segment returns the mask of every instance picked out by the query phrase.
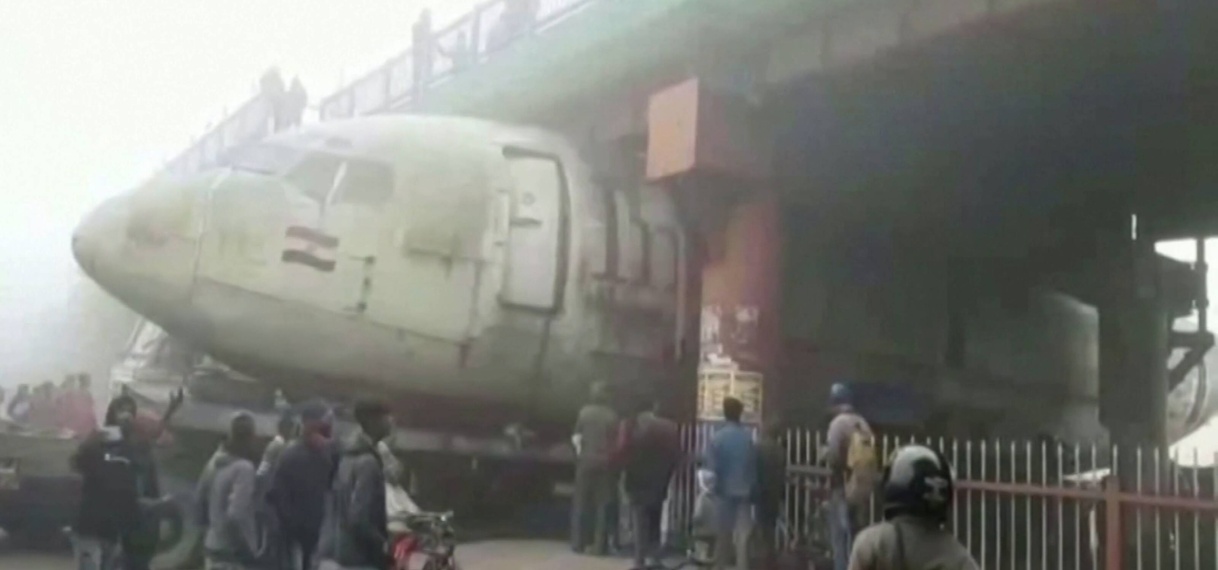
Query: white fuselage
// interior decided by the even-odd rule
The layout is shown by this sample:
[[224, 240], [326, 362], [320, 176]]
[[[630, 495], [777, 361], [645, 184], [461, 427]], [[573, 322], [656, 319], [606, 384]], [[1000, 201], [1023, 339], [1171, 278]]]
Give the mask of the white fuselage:
[[171, 334], [240, 369], [268, 372], [279, 381], [342, 391], [367, 389], [533, 407], [564, 413], [582, 403], [589, 380], [655, 382], [661, 377], [659, 361], [674, 339], [683, 241], [670, 203], [654, 188], [607, 192], [593, 184], [591, 170], [562, 138], [534, 129], [455, 118], [375, 117], [326, 124], [273, 138], [234, 154], [227, 165], [175, 180], [160, 179], [103, 205], [83, 222], [74, 239], [74, 250], [83, 268], [108, 291]]

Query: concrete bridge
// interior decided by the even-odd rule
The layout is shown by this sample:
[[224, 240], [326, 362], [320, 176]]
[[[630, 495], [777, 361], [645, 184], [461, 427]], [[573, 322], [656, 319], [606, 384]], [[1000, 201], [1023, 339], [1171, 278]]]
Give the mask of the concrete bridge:
[[[696, 247], [687, 261], [691, 301], [703, 315], [686, 333], [688, 414], [710, 419], [715, 410], [693, 405], [695, 391], [724, 381], [762, 393], [764, 417], [818, 422], [829, 382], [854, 380], [877, 423], [982, 436], [1046, 434], [1072, 440], [1111, 436], [1116, 442], [1158, 445], [1200, 424], [1211, 412], [1207, 381], [1190, 372], [1213, 343], [1202, 315], [1198, 331], [1172, 332], [1172, 321], [1206, 307], [1203, 263], [1188, 266], [1155, 254], [1156, 241], [1214, 235], [1218, 217], [1214, 195], [1216, 110], [1218, 8], [1201, 0], [1081, 2], [1062, 0], [550, 0], [541, 2], [524, 27], [504, 36], [500, 18], [508, 2], [495, 0], [442, 29], [415, 37], [416, 49], [396, 57], [320, 103], [320, 120], [389, 112], [451, 113], [541, 124], [573, 136], [602, 164], [607, 185], [637, 191], [666, 191], [677, 197]], [[265, 135], [268, 120], [263, 102], [253, 99], [170, 165], [182, 171], [215, 161], [226, 146]]]

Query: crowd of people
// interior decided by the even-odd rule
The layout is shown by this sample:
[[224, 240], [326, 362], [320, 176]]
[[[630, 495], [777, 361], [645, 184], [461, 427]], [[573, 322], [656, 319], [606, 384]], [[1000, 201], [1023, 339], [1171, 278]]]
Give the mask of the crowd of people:
[[[953, 496], [951, 467], [939, 452], [922, 446], [908, 446], [895, 452], [881, 475], [872, 428], [854, 406], [849, 386], [841, 382], [831, 387], [827, 446], [820, 460], [829, 470], [828, 528], [834, 570], [898, 570], [920, 568], [976, 569], [970, 554], [945, 527]], [[635, 534], [634, 565], [636, 570], [662, 569], [660, 524], [672, 477], [683, 458], [677, 423], [659, 416], [657, 405], [623, 418], [616, 412], [604, 387], [599, 385], [577, 419], [572, 439], [577, 455], [575, 494], [572, 507], [571, 548], [577, 552], [603, 556], [611, 550], [618, 523], [615, 502], [620, 484], [632, 509], [632, 522]], [[752, 428], [743, 424], [744, 403], [730, 396], [722, 402], [723, 421], [697, 459], [707, 475], [707, 486], [695, 510], [695, 525], [707, 528], [714, 554], [705, 562], [717, 570], [732, 567], [743, 570], [756, 560], [765, 569], [780, 568], [775, 536], [783, 508], [787, 484], [787, 455], [778, 423], [769, 423], [755, 436]], [[857, 523], [860, 510], [868, 507], [878, 489], [886, 521], [860, 532]], [[750, 538], [756, 531], [761, 552], [749, 553]]]
[[[262, 447], [253, 415], [240, 411], [231, 418], [226, 435], [200, 474], [191, 515], [204, 530], [203, 553], [208, 570], [242, 570], [252, 568], [307, 570], [343, 568], [390, 568], [395, 536], [390, 536], [390, 506], [417, 513], [417, 507], [401, 487], [401, 469], [384, 442], [392, 427], [390, 409], [376, 400], [356, 403], [353, 416], [360, 429], [349, 441], [340, 442], [333, 435], [334, 412], [324, 403], [315, 400], [283, 415], [274, 441]], [[151, 441], [140, 426], [136, 401], [125, 394], [110, 401], [102, 427], [84, 440], [73, 458], [73, 467], [82, 475], [82, 501], [72, 530], [78, 570], [146, 570], [157, 547], [159, 523], [173, 503], [159, 488]], [[181, 403], [179, 394], [164, 419]]]
[[[321, 570], [392, 568], [406, 533], [399, 517], [419, 511], [402, 486], [402, 469], [385, 442], [393, 427], [389, 406], [377, 401], [358, 401], [353, 411], [358, 430], [341, 443], [333, 433], [334, 413], [326, 403], [314, 400], [282, 415], [273, 441], [262, 447], [253, 415], [241, 411], [232, 417], [225, 438], [200, 473], [192, 516], [205, 531], [203, 549], [208, 570], [282, 569]], [[940, 452], [921, 446], [906, 446], [889, 458], [881, 479], [870, 425], [852, 406], [849, 387], [838, 383], [829, 396], [833, 413], [823, 460], [830, 473], [829, 526], [834, 570], [896, 570], [900, 568], [977, 568], [968, 553], [944, 527], [951, 505], [953, 480], [950, 467]], [[685, 459], [677, 423], [662, 416], [656, 403], [620, 413], [605, 385], [597, 385], [575, 424], [572, 437], [576, 460], [571, 522], [571, 549], [587, 555], [609, 555], [617, 539], [619, 488], [625, 492], [634, 531], [634, 565], [638, 570], [662, 567], [661, 520], [673, 475]], [[157, 548], [159, 522], [172, 502], [160, 493], [152, 444], [182, 400], [178, 393], [156, 429], [141, 429], [136, 401], [124, 393], [109, 402], [102, 426], [84, 439], [72, 461], [83, 480], [80, 511], [73, 529], [79, 570], [145, 570]], [[712, 530], [714, 554], [709, 562], [715, 569], [750, 568], [749, 535], [758, 530], [762, 568], [778, 568], [774, 532], [780, 519], [786, 487], [786, 453], [776, 424], [767, 425], [757, 437], [742, 421], [744, 404], [733, 397], [722, 402], [723, 420], [698, 459], [710, 479], [704, 497], [710, 505], [694, 515]], [[855, 513], [869, 502], [879, 488], [886, 521], [859, 533]]]
[[0, 389], [0, 403], [3, 419], [16, 428], [43, 433], [50, 433], [86, 437], [97, 428], [95, 405], [91, 390], [91, 382], [89, 374], [68, 374], [58, 386], [49, 381], [33, 386], [26, 384], [19, 385], [11, 397]]

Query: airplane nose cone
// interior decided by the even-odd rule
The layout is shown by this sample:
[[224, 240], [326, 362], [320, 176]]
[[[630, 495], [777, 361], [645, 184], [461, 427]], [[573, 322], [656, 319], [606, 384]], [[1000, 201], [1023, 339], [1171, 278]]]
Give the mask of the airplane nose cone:
[[78, 264], [86, 273], [96, 278], [96, 266], [98, 259], [107, 247], [112, 247], [118, 244], [124, 231], [125, 221], [123, 204], [120, 198], [112, 198], [87, 214], [74, 231], [71, 245], [73, 254]]
[[158, 181], [108, 200], [86, 215], [74, 231], [71, 245], [74, 257], [84, 272], [106, 291], [145, 316], [162, 315], [179, 307], [188, 290], [192, 272], [197, 237], [191, 226], [192, 199], [196, 194], [192, 186]]

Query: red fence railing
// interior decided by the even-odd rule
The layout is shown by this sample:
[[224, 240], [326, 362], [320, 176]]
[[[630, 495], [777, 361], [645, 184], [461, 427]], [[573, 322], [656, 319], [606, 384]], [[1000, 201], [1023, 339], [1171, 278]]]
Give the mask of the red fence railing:
[[[950, 528], [986, 570], [1049, 570], [1198, 569], [1218, 568], [1218, 478], [1212, 460], [1190, 450], [1127, 450], [1098, 445], [1068, 445], [1044, 441], [978, 441], [936, 439], [917, 442], [939, 448], [952, 462], [959, 484]], [[784, 526], [803, 536], [824, 536], [820, 507], [825, 494], [826, 471], [816, 463], [825, 442], [817, 431], [794, 429], [784, 435], [789, 463]], [[687, 537], [692, 531], [692, 516], [696, 485], [693, 464], [677, 473], [667, 511], [670, 533]], [[683, 441], [690, 452], [703, 449], [709, 437], [708, 429], [685, 428]], [[880, 440], [884, 457], [912, 439], [885, 437]], [[862, 524], [880, 519], [880, 507], [874, 500], [870, 512], [860, 514]]]

